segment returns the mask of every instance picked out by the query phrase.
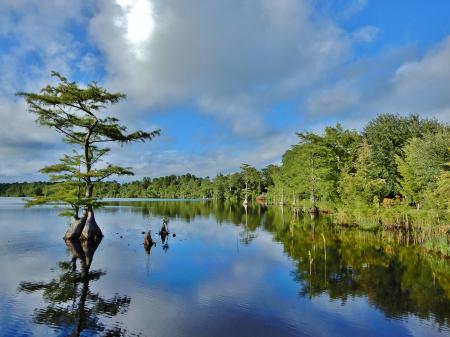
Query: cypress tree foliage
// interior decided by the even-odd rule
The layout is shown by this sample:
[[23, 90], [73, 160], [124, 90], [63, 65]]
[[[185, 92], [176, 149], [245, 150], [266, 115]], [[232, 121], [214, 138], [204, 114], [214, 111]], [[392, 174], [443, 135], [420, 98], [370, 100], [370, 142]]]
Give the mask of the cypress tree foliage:
[[[120, 124], [118, 119], [110, 116], [102, 116], [103, 110], [125, 99], [127, 95], [120, 93], [112, 93], [92, 82], [83, 88], [74, 82], [70, 82], [56, 71], [51, 73], [59, 81], [55, 86], [47, 85], [38, 93], [21, 92], [16, 95], [24, 97], [28, 105], [28, 111], [36, 115], [37, 123], [54, 129], [63, 135], [64, 141], [75, 146], [80, 151], [71, 156], [65, 156], [58, 164], [45, 167], [40, 171], [50, 174], [53, 180], [62, 183], [61, 191], [51, 198], [72, 205], [74, 221], [66, 233], [65, 239], [82, 238], [86, 239], [100, 237], [102, 233], [95, 220], [93, 208], [97, 203], [93, 193], [94, 187], [107, 178], [114, 175], [133, 175], [131, 169], [110, 164], [99, 166], [103, 158], [111, 149], [102, 145], [113, 142], [124, 144], [139, 141], [151, 140], [160, 134], [160, 130], [155, 130], [151, 132], [139, 131], [128, 133], [126, 127]], [[79, 220], [77, 207], [83, 206], [83, 216]], [[64, 189], [64, 184], [74, 188]], [[82, 186], [84, 193], [77, 193]]]
[[36, 205], [51, 203], [58, 203], [62, 202], [70, 207], [63, 210], [60, 214], [63, 215], [72, 216], [75, 220], [79, 220], [79, 209], [84, 205], [93, 204], [95, 201], [87, 199], [83, 196], [82, 189], [81, 164], [82, 156], [75, 154], [71, 156], [67, 155], [60, 159], [59, 163], [47, 166], [41, 169], [40, 172], [48, 174], [52, 183], [49, 187], [45, 195], [37, 196], [27, 202], [26, 206], [29, 207]]

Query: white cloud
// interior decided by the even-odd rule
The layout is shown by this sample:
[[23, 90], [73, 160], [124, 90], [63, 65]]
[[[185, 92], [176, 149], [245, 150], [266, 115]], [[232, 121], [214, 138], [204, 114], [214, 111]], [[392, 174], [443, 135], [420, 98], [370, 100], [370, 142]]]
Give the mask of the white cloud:
[[109, 74], [108, 85], [127, 92], [131, 98], [143, 106], [158, 107], [165, 104], [193, 103], [206, 112], [217, 116], [230, 124], [236, 133], [249, 132], [238, 126], [250, 122], [262, 129], [259, 113], [281, 98], [291, 97], [323, 77], [325, 73], [341, 63], [349, 53], [351, 43], [348, 35], [327, 18], [314, 15], [314, 10], [307, 1], [282, 0], [276, 2], [265, 0], [255, 0], [244, 2], [233, 0], [211, 2], [206, 0], [184, 1], [165, 0], [152, 2], [155, 25], [152, 35], [141, 46], [139, 58], [128, 46], [130, 33], [118, 28], [114, 23], [126, 20], [126, 14], [115, 4], [105, 1], [101, 2], [100, 10], [91, 22], [91, 33], [105, 55]]
[[308, 97], [307, 102], [307, 106], [308, 110], [312, 112], [316, 118], [321, 116], [325, 116], [334, 111], [345, 111], [354, 105], [358, 100], [357, 94], [353, 90], [349, 90], [347, 81], [343, 81], [332, 87], [324, 88], [318, 90]]
[[117, 4], [122, 8], [122, 16], [116, 19], [116, 24], [119, 28], [124, 29], [125, 33], [124, 34], [137, 58], [144, 57], [142, 48], [143, 48], [153, 32], [155, 27], [155, 24], [153, 16], [153, 10], [152, 3], [146, 0], [116, 0]]
[[344, 121], [347, 126], [360, 127], [366, 122], [377, 114], [387, 112], [404, 114], [417, 113], [425, 117], [434, 117], [446, 122], [450, 121], [450, 90], [447, 84], [450, 82], [450, 68], [448, 62], [450, 58], [450, 37], [449, 36], [421, 56], [415, 56], [408, 47], [368, 60], [364, 60], [351, 64], [342, 72], [339, 80], [332, 84], [325, 86], [314, 92], [308, 97], [307, 107], [310, 118], [328, 116], [328, 118]]
[[[408, 110], [414, 112], [419, 112], [444, 115], [450, 108], [450, 71], [449, 61], [450, 59], [450, 35], [437, 46], [428, 52], [421, 58], [414, 61], [402, 64], [396, 71], [392, 78], [391, 82], [393, 89], [389, 97], [390, 104], [396, 109]], [[450, 115], [446, 114], [446, 120], [450, 120]]]

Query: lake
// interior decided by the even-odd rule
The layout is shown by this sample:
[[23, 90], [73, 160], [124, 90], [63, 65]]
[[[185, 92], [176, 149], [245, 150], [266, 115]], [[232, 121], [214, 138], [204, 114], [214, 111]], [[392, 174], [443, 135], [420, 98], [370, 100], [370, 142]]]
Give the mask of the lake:
[[[347, 336], [450, 336], [450, 261], [427, 254], [417, 247], [401, 243], [402, 238], [392, 234], [367, 232], [334, 227], [329, 217], [293, 219], [290, 209], [251, 207], [247, 210], [236, 204], [221, 204], [199, 201], [111, 200], [107, 206], [96, 211], [96, 218], [105, 236], [98, 246], [78, 243], [67, 244], [62, 240], [68, 219], [58, 216], [59, 210], [51, 206], [24, 209], [20, 198], [0, 198], [0, 336]], [[164, 216], [169, 218], [169, 235], [163, 243], [157, 235]], [[155, 247], [143, 247], [143, 232], [151, 229], [157, 242]]]

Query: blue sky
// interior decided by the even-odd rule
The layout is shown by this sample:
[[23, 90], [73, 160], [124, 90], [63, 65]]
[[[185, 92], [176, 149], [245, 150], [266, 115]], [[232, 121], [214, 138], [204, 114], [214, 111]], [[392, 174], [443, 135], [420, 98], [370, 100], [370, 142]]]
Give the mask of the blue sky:
[[259, 167], [279, 162], [283, 152], [296, 142], [295, 132], [305, 130], [320, 131], [324, 126], [340, 122], [347, 127], [359, 129], [378, 113], [391, 112], [402, 114], [419, 113], [423, 116], [450, 122], [450, 2], [443, 0], [424, 1], [318, 0], [114, 0], [85, 1], [77, 0], [48, 0], [39, 2], [28, 0], [3, 0], [0, 8], [0, 181], [42, 180], [46, 178], [37, 172], [39, 168], [56, 160], [69, 148], [60, 142], [60, 136], [35, 124], [23, 101], [13, 95], [18, 91], [35, 91], [51, 81], [50, 70], [56, 70], [83, 84], [95, 79], [108, 89], [126, 93], [129, 99], [110, 111], [133, 129], [162, 128], [162, 136], [150, 143], [115, 148], [108, 160], [135, 168], [136, 178], [189, 172], [202, 176], [233, 172], [243, 161]]

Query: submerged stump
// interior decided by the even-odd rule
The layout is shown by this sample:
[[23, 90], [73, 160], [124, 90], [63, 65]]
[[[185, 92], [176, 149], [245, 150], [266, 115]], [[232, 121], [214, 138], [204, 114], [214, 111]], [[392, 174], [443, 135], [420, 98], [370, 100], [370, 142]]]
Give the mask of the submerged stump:
[[145, 234], [144, 239], [144, 246], [152, 246], [156, 244], [156, 243], [151, 236], [151, 232], [150, 230]]

